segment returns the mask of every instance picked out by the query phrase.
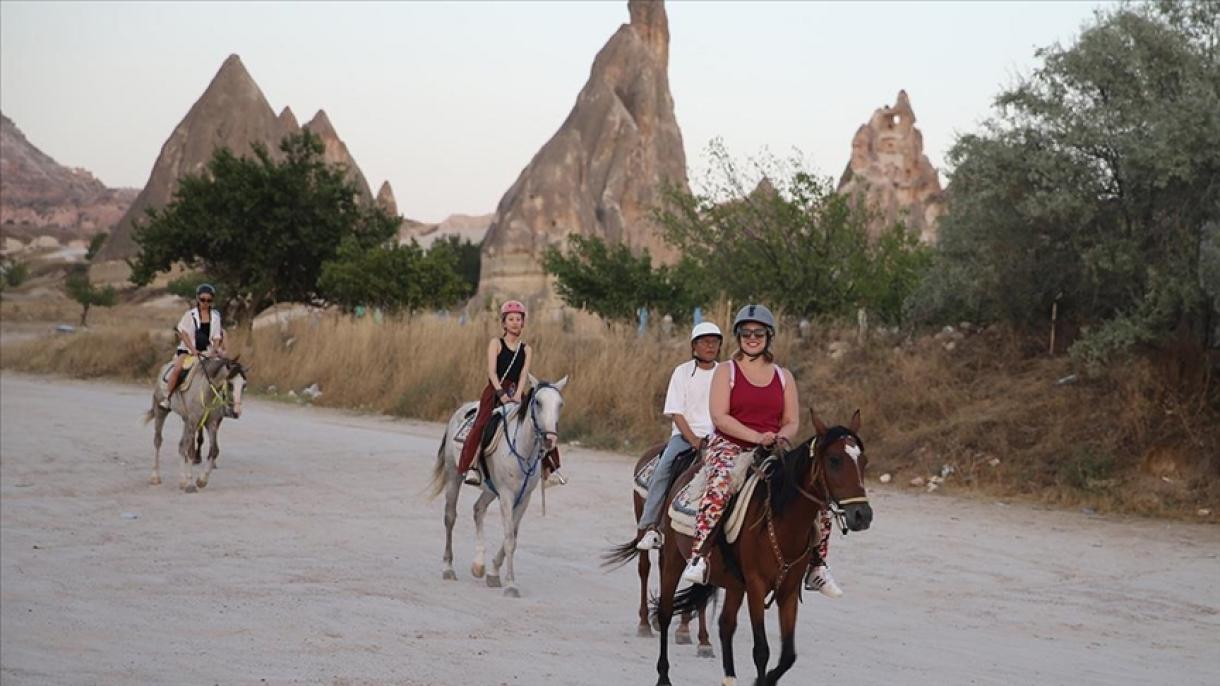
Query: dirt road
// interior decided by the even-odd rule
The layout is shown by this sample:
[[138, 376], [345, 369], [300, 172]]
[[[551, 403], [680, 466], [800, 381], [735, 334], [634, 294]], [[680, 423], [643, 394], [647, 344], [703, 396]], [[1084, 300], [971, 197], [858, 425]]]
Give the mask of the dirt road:
[[[251, 400], [242, 419], [223, 426], [220, 466], [205, 492], [180, 494], [174, 458], [163, 463], [164, 486], [148, 487], [152, 430], [139, 424], [149, 397], [140, 388], [6, 375], [0, 380], [0, 680], [7, 684], [653, 684], [656, 641], [635, 638], [635, 569], [604, 573], [596, 567], [599, 551], [629, 534], [628, 457], [571, 448], [564, 455], [570, 486], [548, 491], [548, 517], [540, 517], [537, 498], [523, 523], [516, 570], [523, 598], [508, 599], [462, 572], [459, 582], [441, 581], [441, 503], [421, 498], [442, 427]], [[802, 608], [798, 632], [798, 660], [785, 684], [1220, 684], [1220, 527], [1108, 518], [882, 490], [874, 493], [876, 520], [871, 531], [833, 540], [830, 561], [848, 595], [834, 602], [815, 595]], [[673, 675], [677, 684], [719, 684], [719, 660], [696, 659], [693, 646], [676, 647]], [[464, 494], [457, 532], [457, 568], [467, 570], [472, 552], [471, 491]], [[737, 636], [738, 670], [749, 676], [750, 635], [746, 627]], [[171, 457], [180, 423], [166, 442]], [[772, 620], [773, 658], [779, 643]]]

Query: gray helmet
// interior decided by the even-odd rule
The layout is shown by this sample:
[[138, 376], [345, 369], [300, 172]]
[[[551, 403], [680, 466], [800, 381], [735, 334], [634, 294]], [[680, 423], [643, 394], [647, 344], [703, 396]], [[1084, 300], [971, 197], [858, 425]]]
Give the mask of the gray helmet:
[[775, 328], [775, 321], [771, 312], [766, 306], [759, 304], [751, 304], [741, 308], [734, 319], [733, 330], [735, 335], [743, 323], [750, 322], [754, 322], [765, 325], [773, 336]]
[[196, 297], [205, 293], [215, 296], [216, 290], [211, 284], [207, 283], [201, 283], [196, 289]]

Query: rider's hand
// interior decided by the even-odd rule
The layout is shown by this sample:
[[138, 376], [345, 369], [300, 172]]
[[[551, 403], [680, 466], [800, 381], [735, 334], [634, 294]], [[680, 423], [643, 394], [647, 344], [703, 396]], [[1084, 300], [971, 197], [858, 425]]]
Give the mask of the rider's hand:
[[765, 447], [771, 447], [776, 441], [778, 435], [774, 432], [763, 432], [760, 436], [758, 443]]

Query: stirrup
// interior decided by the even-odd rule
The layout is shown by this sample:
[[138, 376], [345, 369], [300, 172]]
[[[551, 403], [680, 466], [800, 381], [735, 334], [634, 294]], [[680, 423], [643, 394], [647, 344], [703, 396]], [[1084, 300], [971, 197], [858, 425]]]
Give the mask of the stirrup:
[[708, 567], [706, 559], [701, 555], [689, 563], [683, 572], [681, 578], [694, 584], [702, 585], [706, 585], [708, 580]]
[[468, 485], [477, 486], [481, 486], [483, 482], [481, 472], [476, 468], [472, 468], [467, 470], [464, 477], [464, 483]]
[[158, 408], [165, 410], [171, 410], [170, 399], [167, 397], [158, 402]]
[[566, 479], [559, 471], [555, 470], [550, 472], [547, 478], [546, 482], [548, 486], [560, 486], [565, 485], [568, 483]]
[[652, 528], [648, 529], [637, 543], [636, 546], [637, 550], [645, 551], [663, 548], [665, 539], [664, 534]]

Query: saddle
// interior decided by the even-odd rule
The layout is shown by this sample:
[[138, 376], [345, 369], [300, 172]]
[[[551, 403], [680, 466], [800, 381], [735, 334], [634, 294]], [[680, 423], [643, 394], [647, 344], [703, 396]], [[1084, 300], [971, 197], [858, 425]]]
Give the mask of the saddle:
[[[187, 382], [192, 374], [194, 374], [195, 364], [199, 358], [188, 354], [183, 361], [182, 369], [184, 376], [180, 379], [175, 391], [179, 393], [188, 385]], [[171, 361], [164, 364], [158, 377], [158, 387], [163, 397], [167, 395], [168, 385], [168, 378], [174, 367], [174, 362]]]
[[[481, 439], [481, 455], [495, 450], [504, 434], [504, 421], [507, 407], [500, 406], [494, 409], [484, 429]], [[464, 415], [463, 420], [453, 438], [454, 442], [464, 444], [468, 438], [476, 416], [478, 407], [474, 406]]]
[[[755, 464], [754, 454], [743, 454], [735, 466], [731, 475], [730, 500], [726, 506], [721, 525], [728, 543], [735, 542], [742, 528], [748, 506], [755, 490], [761, 482], [758, 470], [750, 470]], [[696, 474], [672, 499], [668, 512], [671, 525], [675, 532], [693, 538], [695, 530], [695, 520], [707, 483], [707, 473], [705, 465]]]

